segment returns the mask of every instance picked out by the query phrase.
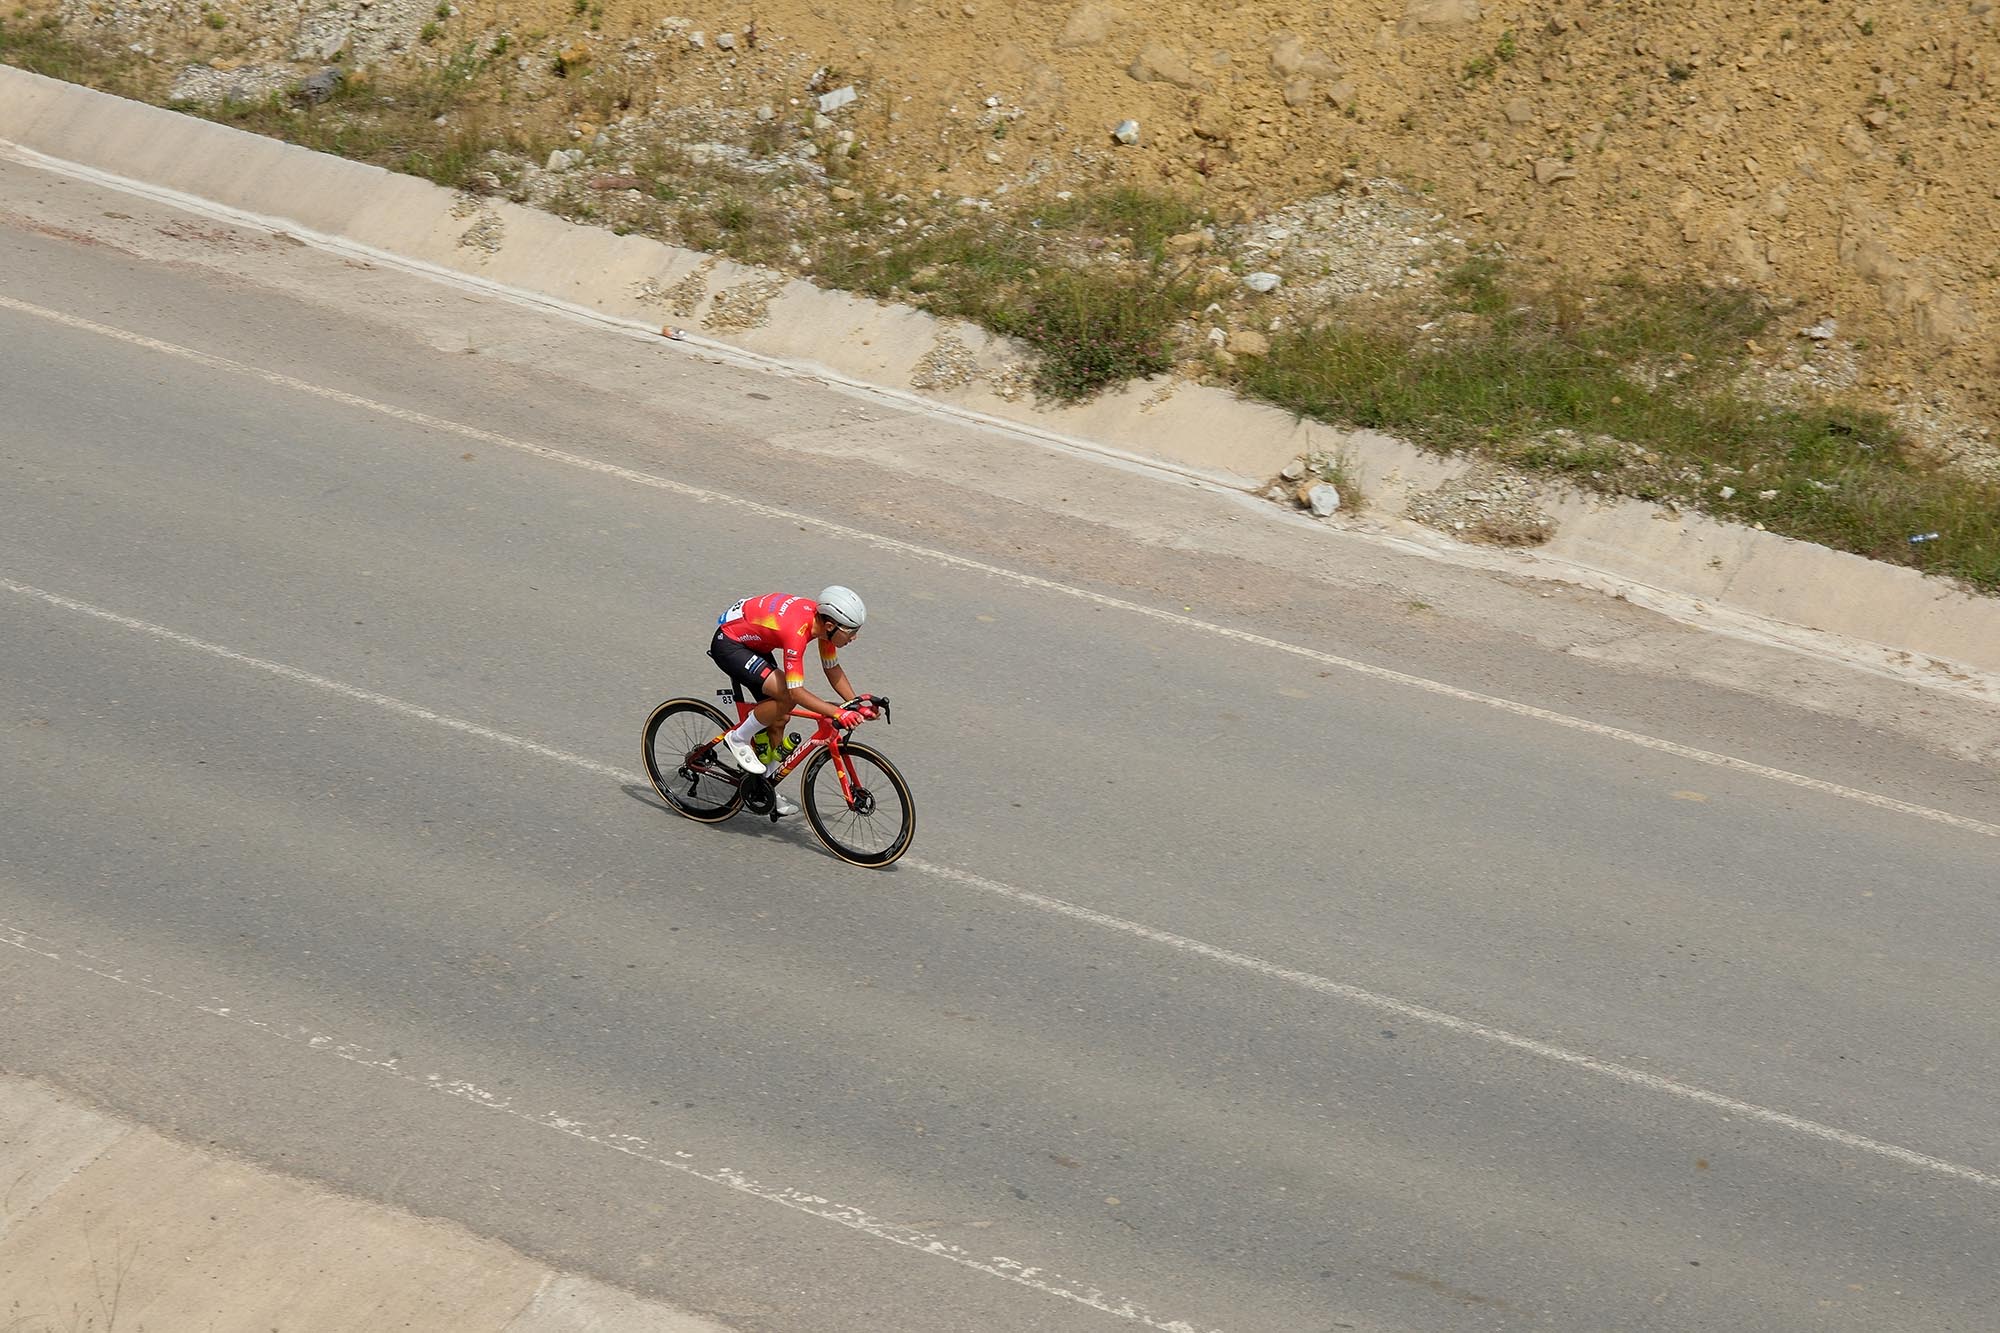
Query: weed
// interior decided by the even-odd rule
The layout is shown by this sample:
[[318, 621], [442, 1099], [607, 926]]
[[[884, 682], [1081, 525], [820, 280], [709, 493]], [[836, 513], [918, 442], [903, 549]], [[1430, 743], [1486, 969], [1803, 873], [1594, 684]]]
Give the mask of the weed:
[[425, 44], [434, 44], [442, 34], [442, 26], [433, 20], [424, 24], [419, 32], [419, 40]]
[[1875, 24], [1873, 18], [1863, 19], [1859, 26], [1860, 33], [1864, 36], [1873, 36], [1875, 33]]
[[218, 10], [209, 10], [204, 15], [204, 22], [210, 29], [219, 30], [226, 28], [228, 21], [227, 16]]
[[1192, 286], [1066, 266], [1044, 274], [1018, 304], [992, 312], [989, 319], [999, 331], [1021, 338], [1040, 354], [1031, 380], [1038, 393], [1060, 402], [1081, 401], [1114, 384], [1166, 371], [1171, 365], [1168, 338], [1172, 326], [1194, 303]]
[[1694, 72], [1691, 66], [1679, 61], [1668, 61], [1665, 72], [1670, 80], [1675, 83], [1685, 82], [1693, 77]]
[[[1318, 419], [1394, 431], [1434, 448], [1472, 452], [1614, 493], [1696, 507], [1784, 534], [1954, 577], [1985, 591], [2000, 592], [2000, 488], [1914, 463], [1883, 415], [1830, 403], [1779, 406], [1748, 397], [1737, 385], [1747, 340], [1764, 328], [1770, 314], [1747, 292], [1627, 279], [1593, 292], [1515, 286], [1497, 261], [1482, 257], [1444, 275], [1442, 317], [1457, 320], [1457, 330], [1436, 346], [1398, 327], [1340, 322], [1276, 335], [1269, 356], [1244, 363], [1238, 381], [1251, 393]], [[1908, 532], [1944, 533], [1939, 541], [1910, 546]], [[1733, 477], [1730, 496], [1722, 497], [1715, 477]]]
[[787, 127], [782, 121], [774, 120], [756, 123], [747, 135], [746, 146], [752, 158], [765, 159], [777, 156], [783, 152], [788, 138]]
[[1495, 74], [1500, 64], [1513, 62], [1519, 52], [1518, 41], [1512, 28], [1502, 32], [1492, 52], [1483, 54], [1467, 62], [1462, 73], [1463, 81], [1472, 82], [1489, 77]]
[[68, 37], [59, 16], [53, 13], [30, 19], [24, 10], [16, 10], [14, 23], [0, 19], [0, 62], [49, 77], [143, 100], [159, 91], [164, 80], [160, 68], [128, 50], [103, 48]]
[[1070, 200], [1060, 201], [1041, 210], [1038, 221], [1044, 226], [1085, 236], [1103, 237], [1120, 236], [1130, 239], [1135, 254], [1156, 261], [1163, 257], [1166, 238], [1194, 229], [1209, 220], [1207, 213], [1181, 197], [1124, 185], [1105, 191], [1080, 194]]
[[504, 57], [510, 49], [511, 43], [511, 36], [506, 33], [501, 33], [495, 39], [491, 48], [491, 55], [496, 58]]

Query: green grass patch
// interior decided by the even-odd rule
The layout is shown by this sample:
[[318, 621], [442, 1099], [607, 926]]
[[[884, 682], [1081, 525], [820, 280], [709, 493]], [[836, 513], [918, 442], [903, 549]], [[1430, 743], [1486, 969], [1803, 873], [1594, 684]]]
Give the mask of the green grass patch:
[[1164, 259], [1164, 242], [1171, 236], [1184, 233], [1211, 221], [1210, 215], [1183, 197], [1127, 186], [1079, 194], [1070, 199], [1055, 201], [1031, 212], [1031, 220], [1061, 233], [1094, 238], [1127, 237], [1136, 256], [1155, 261]]
[[68, 38], [58, 15], [29, 16], [16, 9], [13, 17], [0, 18], [0, 62], [51, 78], [86, 86], [120, 95], [143, 98], [154, 92], [161, 76], [143, 58], [123, 49], [108, 49]]
[[[870, 197], [847, 207], [847, 231], [820, 237], [813, 270], [822, 284], [885, 298], [911, 299], [937, 314], [964, 318], [1029, 344], [1038, 355], [1031, 380], [1037, 393], [1060, 402], [1077, 402], [1125, 380], [1162, 372], [1172, 365], [1172, 327], [1197, 307], [1195, 288], [1164, 263], [1164, 239], [1202, 224], [1206, 217], [1182, 200], [1131, 189], [1114, 189], [1008, 215], [942, 218], [900, 237], [884, 224], [900, 210]], [[1107, 265], [1077, 258], [1078, 242], [1129, 237], [1134, 261]]]
[[1038, 393], [1064, 403], [1082, 400], [1118, 383], [1166, 371], [1171, 366], [1170, 329], [1194, 304], [1193, 287], [1152, 272], [1130, 274], [1061, 267], [1045, 273], [1017, 302], [992, 312], [987, 321], [1000, 332], [1018, 337], [1033, 346], [1039, 354], [1032, 381]]
[[[1984, 592], [2000, 592], [2000, 489], [1917, 461], [1885, 415], [1829, 402], [1781, 405], [1748, 396], [1738, 385], [1747, 341], [1764, 329], [1770, 315], [1750, 293], [1627, 279], [1590, 294], [1518, 288], [1495, 262], [1481, 259], [1447, 275], [1433, 327], [1426, 331], [1338, 321], [1274, 336], [1270, 356], [1246, 362], [1237, 378], [1245, 391], [1319, 420], [1393, 432], [1437, 449], [1469, 451], [1528, 469], [1562, 475], [1593, 489], [1690, 507], [1806, 540], [1956, 578]], [[1939, 539], [1911, 545], [1908, 536], [1934, 531]]]

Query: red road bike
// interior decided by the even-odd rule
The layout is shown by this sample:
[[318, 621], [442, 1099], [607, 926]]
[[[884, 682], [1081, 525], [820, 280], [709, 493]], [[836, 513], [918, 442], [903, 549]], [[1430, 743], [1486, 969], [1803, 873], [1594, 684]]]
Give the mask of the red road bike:
[[[744, 809], [778, 820], [776, 785], [801, 767], [802, 808], [816, 836], [836, 857], [871, 869], [889, 866], [908, 850], [915, 828], [914, 804], [908, 786], [896, 767], [875, 749], [852, 741], [848, 730], [821, 716], [796, 710], [789, 717], [817, 723], [814, 733], [802, 742], [796, 732], [788, 738], [794, 746], [775, 770], [763, 775], [746, 774], [722, 758], [721, 734], [748, 717], [752, 707], [739, 686], [716, 691], [720, 700], [735, 707], [733, 722], [714, 706], [694, 698], [671, 698], [654, 708], [642, 731], [642, 751], [649, 778], [662, 799], [675, 811], [698, 822], [721, 823]], [[871, 705], [886, 723], [890, 716], [888, 699], [865, 695], [845, 706]]]

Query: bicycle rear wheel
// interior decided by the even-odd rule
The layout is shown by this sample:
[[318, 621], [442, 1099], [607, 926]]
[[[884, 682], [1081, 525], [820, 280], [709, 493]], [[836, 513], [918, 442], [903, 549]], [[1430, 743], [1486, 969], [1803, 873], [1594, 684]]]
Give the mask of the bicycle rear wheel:
[[741, 774], [716, 757], [713, 741], [732, 725], [713, 707], [698, 700], [681, 698], [664, 701], [650, 715], [642, 732], [642, 753], [650, 781], [663, 800], [678, 813], [701, 822], [721, 822], [736, 814], [745, 800]]
[[853, 864], [876, 869], [891, 864], [907, 851], [915, 829], [915, 806], [907, 784], [891, 762], [869, 747], [846, 742], [840, 746], [840, 762], [848, 766], [851, 788], [845, 792], [830, 750], [824, 750], [808, 762], [801, 776], [804, 810], [816, 835], [832, 853]]

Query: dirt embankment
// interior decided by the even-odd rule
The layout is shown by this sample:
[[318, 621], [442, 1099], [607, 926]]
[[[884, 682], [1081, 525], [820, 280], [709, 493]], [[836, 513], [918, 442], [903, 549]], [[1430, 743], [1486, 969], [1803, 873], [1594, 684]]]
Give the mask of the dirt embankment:
[[[468, 90], [519, 132], [587, 145], [608, 123], [656, 120], [690, 139], [839, 131], [847, 188], [999, 202], [1112, 182], [1186, 191], [1223, 217], [1248, 217], [1329, 193], [1347, 172], [1411, 185], [1457, 235], [1594, 277], [1628, 269], [1750, 284], [1788, 303], [1798, 328], [1831, 320], [1862, 351], [1862, 387], [1934, 431], [1971, 434], [2000, 418], [2000, 20], [1991, 1], [1552, 0], [1507, 6], [1460, 0], [1213, 5], [1187, 0], [748, 0], [675, 6], [633, 0], [346, 0], [209, 5], [197, 0], [64, 0], [67, 24], [143, 50], [191, 97], [341, 59], [351, 68], [460, 67]], [[820, 115], [819, 94], [852, 86], [854, 102]], [[1773, 365], [1796, 358], [1783, 346], [1767, 349]]]

